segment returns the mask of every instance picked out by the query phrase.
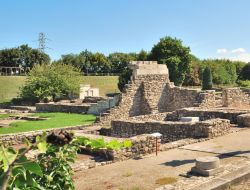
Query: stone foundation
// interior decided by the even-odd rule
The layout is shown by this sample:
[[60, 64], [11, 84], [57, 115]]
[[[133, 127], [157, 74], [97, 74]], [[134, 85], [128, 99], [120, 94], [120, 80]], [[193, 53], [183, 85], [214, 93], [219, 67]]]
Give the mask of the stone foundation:
[[226, 88], [228, 89], [223, 89], [222, 95], [223, 105], [225, 107], [232, 107], [249, 106], [250, 109], [250, 100], [249, 95], [238, 88]]
[[190, 108], [183, 108], [185, 109], [180, 109], [173, 112], [167, 115], [165, 119], [167, 121], [179, 121], [181, 117], [199, 117], [201, 121], [207, 120], [210, 119], [219, 118], [226, 119], [230, 120], [231, 123], [236, 124], [237, 124], [237, 116], [242, 114], [249, 113], [250, 113], [250, 109], [249, 111], [240, 110], [224, 109], [208, 109]]
[[212, 119], [208, 120], [194, 123], [188, 122], [182, 122], [160, 121], [151, 121], [147, 122], [139, 121], [134, 121], [114, 120], [111, 124], [112, 126], [110, 130], [110, 135], [116, 137], [126, 137], [126, 138], [142, 134], [149, 133], [147, 134], [158, 132], [163, 135], [161, 139], [163, 143], [175, 141], [182, 139], [189, 138], [211, 138], [225, 134], [229, 132], [230, 126], [230, 121], [223, 119]]

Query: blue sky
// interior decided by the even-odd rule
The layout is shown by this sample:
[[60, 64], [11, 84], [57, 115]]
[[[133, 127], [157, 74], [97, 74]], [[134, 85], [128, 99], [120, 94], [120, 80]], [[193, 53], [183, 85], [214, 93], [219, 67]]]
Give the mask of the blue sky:
[[126, 52], [138, 52], [142, 49], [149, 51], [154, 44], [158, 42], [160, 38], [167, 35], [181, 39], [186, 46], [190, 46], [193, 54], [200, 58], [224, 58], [237, 59], [245, 61], [250, 61], [250, 26], [249, 22], [250, 18], [250, 0], [42, 0], [38, 1], [34, 0], [0, 0], [0, 16], [1, 20], [0, 33], [0, 49], [5, 48], [14, 47], [23, 44], [27, 44], [35, 48], [39, 46], [37, 41], [39, 32], [44, 32], [51, 41], [48, 41], [47, 46], [51, 48], [46, 50], [49, 55], [54, 59], [58, 59], [62, 54], [73, 53], [78, 53], [83, 50], [87, 49], [94, 52], [98, 51], [106, 54], [117, 51]]

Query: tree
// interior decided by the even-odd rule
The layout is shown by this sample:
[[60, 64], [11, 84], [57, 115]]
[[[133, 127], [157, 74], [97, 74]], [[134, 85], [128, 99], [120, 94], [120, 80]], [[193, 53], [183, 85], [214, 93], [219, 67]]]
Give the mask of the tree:
[[120, 73], [127, 72], [128, 65], [130, 61], [136, 60], [136, 58], [130, 54], [115, 52], [117, 53], [113, 53], [109, 54], [108, 59], [112, 67], [112, 72], [115, 73]]
[[183, 85], [188, 86], [197, 86], [201, 85], [202, 75], [202, 73], [200, 73], [202, 69], [201, 66], [201, 62], [198, 58], [193, 55], [191, 55], [191, 65], [190, 69], [185, 78]]
[[146, 61], [148, 58], [148, 52], [146, 52], [146, 51], [142, 49], [139, 53], [137, 57], [137, 60], [140, 61]]
[[202, 88], [204, 90], [211, 90], [212, 88], [212, 75], [211, 71], [209, 67], [206, 67], [203, 72]]
[[242, 69], [240, 73], [239, 78], [241, 80], [250, 80], [250, 63], [249, 63], [245, 65]]
[[12, 48], [0, 50], [0, 66], [12, 67], [16, 67], [21, 66], [25, 68], [29, 67], [31, 68], [35, 65], [37, 64], [48, 63], [46, 64], [50, 63], [50, 59], [49, 55], [46, 54], [41, 52], [36, 49], [33, 49], [31, 48], [27, 45], [22, 45], [16, 48]]
[[57, 64], [47, 65], [48, 64], [35, 65], [29, 74], [27, 80], [25, 84], [21, 89], [21, 98], [30, 100], [36, 102], [40, 101], [55, 100], [58, 98], [69, 98], [73, 94], [79, 94], [80, 76], [80, 71], [76, 68], [71, 65], [67, 65], [59, 63], [55, 63]]
[[126, 84], [128, 84], [129, 81], [132, 74], [132, 70], [128, 68], [126, 68], [121, 74], [119, 77], [118, 82], [118, 87], [121, 92], [123, 91]]
[[164, 38], [161, 38], [159, 42], [153, 47], [149, 56], [149, 59], [158, 61], [161, 64], [166, 64], [169, 70], [170, 78], [170, 80], [174, 82], [177, 85], [182, 85], [183, 82], [188, 72], [189, 72], [191, 59], [190, 54], [190, 48], [182, 45], [182, 41], [178, 39], [169, 37], [168, 36]]

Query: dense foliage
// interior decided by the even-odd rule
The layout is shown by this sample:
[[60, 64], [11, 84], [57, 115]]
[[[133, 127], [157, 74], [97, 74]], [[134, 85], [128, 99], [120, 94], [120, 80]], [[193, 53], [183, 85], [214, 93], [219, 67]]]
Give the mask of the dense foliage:
[[[36, 137], [36, 143], [32, 144], [27, 140], [25, 140], [27, 146], [26, 148], [22, 148], [18, 151], [16, 151], [10, 147], [6, 148], [1, 143], [0, 152], [0, 174], [1, 178], [0, 182], [3, 190], [9, 190], [16, 189], [14, 190], [24, 189], [29, 190], [60, 189], [71, 190], [75, 189], [74, 184], [72, 178], [73, 174], [70, 165], [75, 160], [78, 148], [77, 145], [69, 143], [62, 146], [57, 146], [53, 144], [46, 142], [46, 134], [44, 133], [41, 137], [39, 136]], [[36, 159], [29, 158], [25, 155], [31, 150], [35, 150], [38, 149], [40, 153], [36, 157]]]
[[132, 74], [132, 70], [128, 68], [124, 70], [119, 77], [118, 86], [119, 90], [122, 92], [126, 84], [128, 84], [128, 83], [130, 80]]
[[190, 53], [190, 48], [188, 47], [183, 46], [182, 41], [178, 39], [169, 37], [168, 36], [164, 38], [161, 38], [159, 42], [152, 48], [149, 58], [152, 60], [157, 60], [159, 63], [166, 64], [169, 70], [170, 78], [170, 80], [174, 82], [176, 86], [177, 85], [182, 85], [186, 76], [190, 69], [191, 56]]
[[250, 63], [249, 63], [245, 65], [244, 66], [241, 71], [240, 74], [240, 78], [239, 76], [240, 80], [250, 80]]
[[48, 63], [50, 62], [50, 56], [45, 53], [38, 51], [40, 50], [30, 48], [28, 45], [22, 45], [16, 48], [4, 49], [0, 50], [0, 66], [12, 67], [16, 67], [21, 66], [25, 68], [29, 67], [31, 68], [35, 65], [37, 64]]
[[36, 65], [31, 71], [28, 76], [25, 85], [21, 89], [21, 98], [37, 101], [47, 101], [51, 99], [55, 100], [58, 98], [66, 97], [70, 97], [75, 94], [79, 93], [80, 71], [76, 68], [71, 65], [67, 65], [59, 63], [55, 64], [49, 65], [46, 64]]
[[[66, 131], [56, 131], [58, 132], [53, 132], [46, 137], [46, 132], [41, 136], [36, 136], [36, 142], [32, 145], [26, 138], [25, 141], [27, 147], [21, 149], [17, 151], [10, 147], [6, 147], [0, 143], [0, 182], [1, 190], [43, 190], [61, 189], [62, 190], [74, 190], [75, 188], [72, 177], [73, 173], [71, 165], [76, 159], [77, 152], [82, 145], [97, 150], [101, 149], [116, 150], [123, 148], [130, 148], [132, 144], [131, 141], [127, 140], [120, 142], [116, 140], [113, 140], [109, 142], [105, 142], [103, 138], [99, 139], [91, 139], [84, 137], [78, 137], [73, 139], [73, 134]], [[39, 154], [33, 158], [28, 158], [26, 153], [32, 150], [38, 150]]]
[[[149, 52], [142, 50], [138, 53], [129, 53], [117, 52], [111, 53], [107, 56], [99, 52], [93, 52], [86, 50], [83, 51], [78, 54], [70, 54], [62, 55], [60, 59], [52, 63], [52, 65], [57, 64], [72, 65], [77, 68], [86, 75], [107, 75], [112, 74], [120, 76], [118, 86], [121, 91], [123, 89], [125, 84], [129, 81], [131, 72], [128, 68], [129, 62], [143, 60], [141, 61], [150, 60], [155, 60], [162, 64], [167, 64], [170, 75], [170, 80], [174, 82], [176, 85], [197, 86], [202, 85], [202, 73], [206, 66], [210, 67], [213, 78], [213, 84], [218, 85], [231, 85], [240, 84], [239, 80], [244, 81], [249, 79], [250, 73], [249, 75], [250, 65], [243, 62], [227, 60], [225, 59], [211, 59], [201, 60], [190, 54], [190, 49], [182, 44], [181, 40], [166, 36], [168, 37], [161, 38], [157, 44], [153, 46], [152, 50]], [[49, 62], [49, 56], [25, 45], [21, 45], [19, 48], [4, 49], [0, 51], [0, 65], [15, 66], [21, 65], [25, 67], [32, 67], [35, 65]]]
[[212, 88], [212, 75], [211, 71], [209, 67], [206, 67], [203, 72], [202, 79], [203, 79], [202, 82], [202, 89], [205, 90], [211, 90]]
[[132, 146], [132, 142], [129, 140], [125, 140], [120, 142], [117, 140], [115, 140], [115, 139], [108, 142], [105, 142], [104, 138], [95, 139], [91, 139], [84, 137], [76, 137], [78, 138], [74, 139], [74, 143], [78, 144], [79, 145], [88, 147], [95, 150], [98, 149], [103, 149], [118, 150], [122, 148], [130, 148]]

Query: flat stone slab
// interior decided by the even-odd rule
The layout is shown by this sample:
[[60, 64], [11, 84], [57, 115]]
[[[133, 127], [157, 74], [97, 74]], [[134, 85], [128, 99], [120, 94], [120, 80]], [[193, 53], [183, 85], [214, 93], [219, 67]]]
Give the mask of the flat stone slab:
[[181, 117], [180, 120], [182, 122], [199, 122], [199, 120], [200, 122], [199, 117]]
[[214, 169], [219, 167], [220, 163], [220, 161], [218, 157], [208, 156], [206, 157], [201, 157], [196, 159], [196, 168], [203, 170], [209, 170]]

